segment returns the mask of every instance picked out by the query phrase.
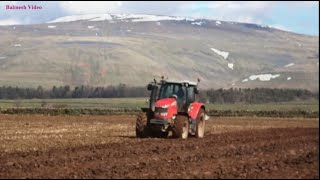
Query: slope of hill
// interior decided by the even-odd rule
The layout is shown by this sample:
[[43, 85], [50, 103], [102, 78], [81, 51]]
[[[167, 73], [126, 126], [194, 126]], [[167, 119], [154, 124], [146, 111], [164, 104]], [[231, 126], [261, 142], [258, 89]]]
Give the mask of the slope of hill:
[[144, 85], [154, 78], [163, 75], [173, 79], [184, 79], [195, 80], [199, 76], [202, 80], [200, 84], [200, 88], [261, 87], [288, 88], [303, 88], [315, 91], [319, 90], [319, 38], [287, 32], [265, 26], [251, 24], [179, 17], [129, 14], [116, 15], [108, 14], [95, 14], [63, 17], [43, 24], [11, 26], [0, 26], [0, 85], [23, 86], [36, 86], [41, 85], [47, 87], [66, 84], [73, 85], [85, 84], [95, 86], [124, 83], [135, 86], [140, 86]]

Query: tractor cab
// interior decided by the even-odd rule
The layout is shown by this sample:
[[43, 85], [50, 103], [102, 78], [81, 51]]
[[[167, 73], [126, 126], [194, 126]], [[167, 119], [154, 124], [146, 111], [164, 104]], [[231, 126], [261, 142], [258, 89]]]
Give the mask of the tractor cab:
[[[155, 106], [160, 106], [168, 100], [167, 104], [168, 107], [170, 103], [169, 103], [172, 98], [176, 100], [177, 106], [177, 111], [180, 113], [186, 113], [188, 110], [188, 108], [192, 102], [195, 102], [196, 98], [196, 94], [198, 94], [198, 92], [197, 83], [189, 81], [179, 81], [169, 80], [171, 81], [166, 80], [162, 80], [158, 83], [155, 81], [149, 84], [147, 89], [151, 91], [151, 95], [149, 101], [149, 106], [154, 112], [155, 110]], [[166, 106], [167, 105], [162, 105], [162, 106]]]
[[188, 107], [191, 103], [195, 101], [195, 95], [197, 91], [197, 84], [193, 82], [181, 81], [183, 82], [175, 81], [163, 81], [160, 87], [160, 90], [158, 96], [157, 101], [163, 99], [169, 98], [173, 98], [176, 100], [177, 104], [178, 112], [187, 112]]

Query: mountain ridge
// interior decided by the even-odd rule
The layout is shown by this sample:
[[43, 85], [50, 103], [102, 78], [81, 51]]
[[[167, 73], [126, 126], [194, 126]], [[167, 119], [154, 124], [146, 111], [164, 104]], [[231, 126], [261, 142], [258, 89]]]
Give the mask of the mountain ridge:
[[[47, 23], [32, 25], [10, 26], [0, 26], [0, 36], [3, 40], [0, 44], [0, 85], [12, 85], [27, 86], [78, 85], [82, 84], [95, 86], [114, 85], [124, 83], [133, 86], [140, 86], [144, 85], [154, 78], [163, 75], [173, 79], [186, 79], [194, 81], [198, 78], [202, 79], [201, 88], [215, 88], [248, 87], [301, 88], [318, 91], [319, 59], [318, 43], [320, 38], [314, 36], [302, 35], [264, 26], [253, 24], [169, 16], [129, 14], [123, 15], [90, 15], [72, 16], [73, 21], [61, 22], [69, 18], [62, 17]], [[276, 78], [265, 78], [265, 76], [272, 77]]]

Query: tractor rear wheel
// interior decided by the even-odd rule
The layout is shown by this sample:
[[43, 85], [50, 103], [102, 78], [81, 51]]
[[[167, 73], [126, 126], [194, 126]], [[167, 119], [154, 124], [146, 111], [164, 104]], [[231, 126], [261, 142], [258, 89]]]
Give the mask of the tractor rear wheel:
[[148, 122], [148, 117], [147, 113], [141, 112], [137, 115], [136, 124], [136, 137], [141, 138], [145, 138], [149, 137], [150, 131], [149, 133]]
[[196, 121], [196, 134], [195, 134], [197, 138], [202, 138], [204, 137], [205, 127], [205, 118], [204, 120], [205, 114], [204, 109], [201, 108], [198, 114]]
[[188, 138], [189, 130], [189, 121], [187, 116], [177, 115], [176, 119], [174, 121], [174, 126], [172, 130], [173, 133], [173, 137], [178, 138], [186, 139]]

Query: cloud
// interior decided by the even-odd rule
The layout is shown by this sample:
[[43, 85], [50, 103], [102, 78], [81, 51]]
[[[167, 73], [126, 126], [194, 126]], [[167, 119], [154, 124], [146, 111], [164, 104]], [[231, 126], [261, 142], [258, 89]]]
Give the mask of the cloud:
[[259, 2], [251, 1], [253, 2], [233, 1], [216, 1], [212, 2], [192, 2], [184, 4], [179, 6], [175, 14], [183, 15], [192, 12], [191, 14], [196, 14], [198, 18], [201, 16], [205, 18], [220, 20], [225, 21], [232, 21], [250, 23], [256, 23], [261, 24], [262, 20], [261, 17], [267, 16], [265, 15], [269, 13], [271, 8], [275, 5], [275, 2], [263, 2], [257, 1]]
[[315, 7], [319, 7], [319, 1], [295, 1], [291, 2], [293, 4], [291, 5], [299, 6], [303, 6], [310, 7], [314, 6]]
[[21, 22], [17, 20], [13, 19], [3, 19], [5, 20], [0, 20], [0, 26], [11, 25], [16, 25], [21, 24]]
[[115, 13], [119, 11], [117, 10], [121, 7], [122, 3], [121, 1], [75, 1], [62, 1], [58, 3], [60, 3], [60, 6], [66, 13], [71, 14], [90, 14], [109, 13]]
[[246, 23], [250, 23], [261, 24], [263, 23], [262, 20], [260, 20], [252, 16], [240, 16], [242, 15], [238, 16], [236, 19], [236, 22]]
[[186, 5], [184, 4], [189, 4], [192, 2], [186, 1], [159, 1], [155, 2], [149, 1], [140, 1], [136, 2], [132, 1], [125, 1], [127, 2], [123, 2], [122, 6], [118, 10], [124, 13], [132, 13], [139, 14], [141, 13], [146, 14], [165, 15], [174, 15], [175, 12], [179, 11], [179, 7]]
[[255, 1], [246, 2], [240, 1], [216, 1], [214, 2], [209, 2], [208, 7], [212, 9], [217, 9], [217, 8], [225, 10], [243, 11], [250, 12], [262, 12], [259, 10], [264, 9], [275, 3], [271, 2]]

